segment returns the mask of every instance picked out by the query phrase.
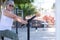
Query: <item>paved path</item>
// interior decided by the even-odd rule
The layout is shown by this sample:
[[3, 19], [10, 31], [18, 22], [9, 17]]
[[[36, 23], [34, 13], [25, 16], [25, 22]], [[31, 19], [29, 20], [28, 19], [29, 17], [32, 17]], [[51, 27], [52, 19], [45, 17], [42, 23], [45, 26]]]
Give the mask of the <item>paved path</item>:
[[[36, 30], [35, 28], [31, 28], [30, 31], [30, 40], [55, 40], [55, 28], [50, 28], [46, 29], [48, 28], [42, 29], [44, 28], [39, 28]], [[27, 40], [27, 28], [19, 28], [18, 31], [19, 31], [18, 36], [19, 34], [19, 39], [22, 40]], [[5, 38], [5, 40], [9, 40], [11, 39]], [[15, 29], [12, 30], [15, 32]]]

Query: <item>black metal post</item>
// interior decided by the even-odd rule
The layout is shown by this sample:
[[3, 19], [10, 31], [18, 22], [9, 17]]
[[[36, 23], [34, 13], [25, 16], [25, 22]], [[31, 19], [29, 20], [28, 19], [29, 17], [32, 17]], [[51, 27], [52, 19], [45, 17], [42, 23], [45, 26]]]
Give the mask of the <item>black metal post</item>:
[[28, 21], [27, 28], [27, 40], [30, 40], [30, 26], [29, 28], [30, 25]]
[[4, 40], [4, 36], [1, 36], [1, 39]]
[[[16, 32], [18, 35], [18, 22], [16, 20]], [[18, 12], [17, 14], [18, 10], [18, 7], [16, 7], [16, 15], [18, 15]]]
[[27, 29], [27, 40], [30, 40], [30, 22], [37, 16], [33, 16], [32, 18], [28, 20]]

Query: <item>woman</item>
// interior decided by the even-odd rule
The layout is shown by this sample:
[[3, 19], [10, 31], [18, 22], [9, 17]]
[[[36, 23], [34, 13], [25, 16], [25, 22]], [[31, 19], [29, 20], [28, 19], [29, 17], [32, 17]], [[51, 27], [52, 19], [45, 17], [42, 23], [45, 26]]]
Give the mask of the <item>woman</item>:
[[2, 10], [1, 20], [0, 25], [0, 36], [2, 36], [10, 38], [13, 40], [19, 40], [18, 37], [19, 36], [15, 33], [11, 31], [13, 22], [13, 20], [15, 20], [23, 24], [27, 24], [27, 21], [25, 21], [20, 17], [14, 14], [13, 14], [12, 10], [14, 9], [14, 2], [12, 1], [7, 1], [6, 4], [6, 9]]

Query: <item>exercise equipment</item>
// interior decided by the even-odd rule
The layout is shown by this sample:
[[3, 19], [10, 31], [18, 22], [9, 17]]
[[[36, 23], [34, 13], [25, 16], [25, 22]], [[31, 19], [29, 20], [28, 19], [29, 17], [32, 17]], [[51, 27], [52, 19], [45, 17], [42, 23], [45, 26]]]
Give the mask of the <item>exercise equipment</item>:
[[[30, 40], [30, 22], [37, 16], [34, 16], [30, 19], [26, 21], [29, 23], [26, 24], [27, 28], [27, 40]], [[21, 25], [22, 26], [25, 24]]]

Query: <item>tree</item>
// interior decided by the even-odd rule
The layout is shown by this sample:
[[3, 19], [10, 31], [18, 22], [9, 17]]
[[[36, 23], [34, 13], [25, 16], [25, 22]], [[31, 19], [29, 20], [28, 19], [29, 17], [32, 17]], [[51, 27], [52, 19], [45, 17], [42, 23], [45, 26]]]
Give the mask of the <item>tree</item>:
[[[23, 10], [24, 14], [24, 17], [28, 15], [34, 14], [35, 12], [35, 7], [30, 3], [34, 1], [32, 0], [33, 1], [27, 0], [14, 0], [16, 7], [17, 5], [20, 10]], [[19, 13], [19, 15], [20, 15], [20, 14]]]
[[35, 13], [35, 9], [33, 5], [29, 4], [25, 3], [27, 4], [19, 4], [21, 5], [17, 7], [19, 7], [19, 9], [23, 10], [24, 14], [24, 17], [28, 15], [34, 14]]
[[30, 3], [34, 1], [35, 0], [14, 0], [15, 4], [21, 4], [24, 3], [22, 4], [29, 3]]

